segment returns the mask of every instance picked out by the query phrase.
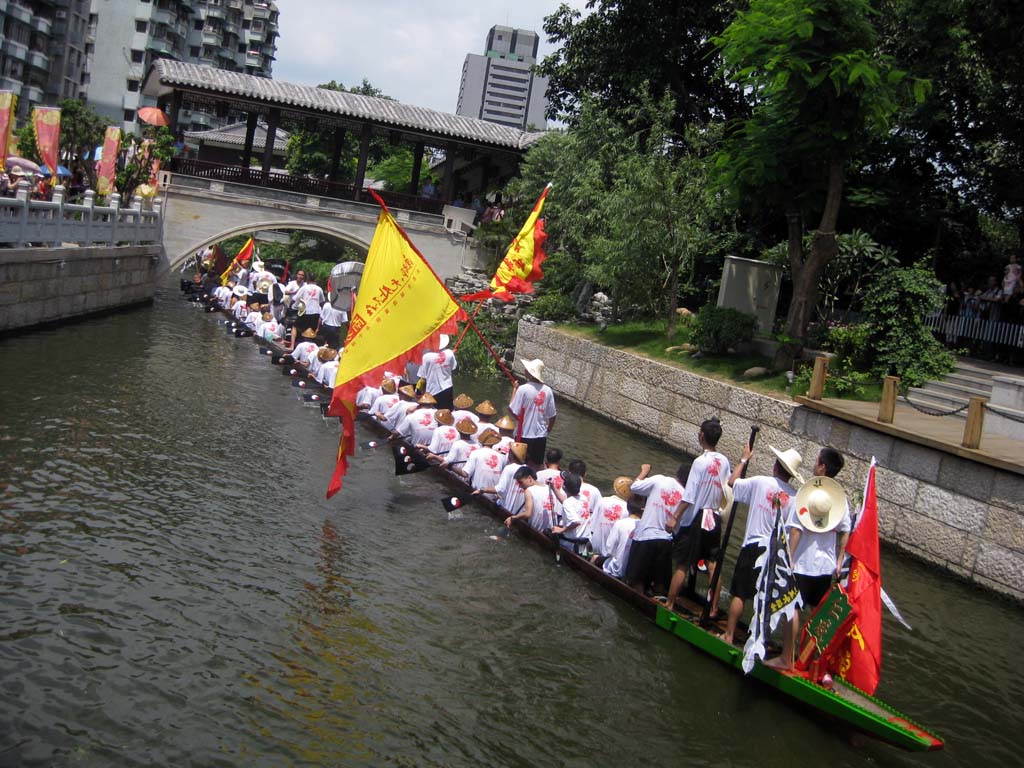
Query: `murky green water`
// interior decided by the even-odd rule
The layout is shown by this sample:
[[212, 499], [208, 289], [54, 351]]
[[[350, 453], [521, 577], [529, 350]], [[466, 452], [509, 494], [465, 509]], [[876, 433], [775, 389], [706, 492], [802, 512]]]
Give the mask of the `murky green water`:
[[[235, 339], [169, 289], [150, 308], [0, 342], [0, 765], [504, 765], [733, 765], [737, 766], [1020, 765], [1018, 729], [1024, 714], [1013, 651], [1024, 629], [1021, 610], [885, 552], [884, 582], [915, 630], [909, 633], [888, 619], [881, 696], [948, 739], [945, 753], [911, 756], [877, 743], [851, 739], [686, 646], [522, 540], [492, 541], [495, 521], [470, 507], [451, 521], [438, 504], [445, 487], [427, 474], [395, 479], [389, 454], [368, 450], [356, 454], [343, 492], [329, 502], [323, 498], [337, 442], [337, 425], [300, 403], [293, 388], [257, 354], [251, 340]], [[659, 471], [671, 471], [680, 457], [603, 421], [562, 405], [554, 442], [587, 461], [600, 488], [649, 459]], [[500, 383], [466, 386], [501, 403]]]

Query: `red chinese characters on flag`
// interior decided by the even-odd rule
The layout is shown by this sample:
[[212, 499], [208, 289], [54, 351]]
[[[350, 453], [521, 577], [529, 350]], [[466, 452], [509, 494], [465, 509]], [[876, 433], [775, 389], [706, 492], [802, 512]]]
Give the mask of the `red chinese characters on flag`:
[[61, 112], [59, 108], [36, 107], [32, 114], [33, 124], [36, 134], [37, 147], [43, 162], [51, 173], [51, 179], [57, 179]]

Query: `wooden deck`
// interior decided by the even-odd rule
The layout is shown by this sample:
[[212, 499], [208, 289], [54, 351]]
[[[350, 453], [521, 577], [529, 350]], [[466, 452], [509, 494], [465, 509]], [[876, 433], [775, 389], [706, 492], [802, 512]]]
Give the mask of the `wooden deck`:
[[897, 402], [893, 424], [882, 423], [877, 420], [879, 403], [826, 398], [814, 400], [798, 395], [795, 400], [802, 405], [836, 418], [906, 440], [995, 467], [1024, 475], [1024, 442], [1003, 436], [983, 433], [980, 447], [976, 449], [964, 448], [962, 444], [965, 423], [962, 419], [928, 416], [901, 402]]

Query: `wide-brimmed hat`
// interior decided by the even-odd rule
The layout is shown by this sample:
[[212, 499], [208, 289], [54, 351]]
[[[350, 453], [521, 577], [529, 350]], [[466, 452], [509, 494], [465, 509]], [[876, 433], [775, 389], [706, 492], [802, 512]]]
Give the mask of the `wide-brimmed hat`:
[[315, 330], [311, 328], [308, 328], [302, 331], [301, 337], [308, 339], [312, 339], [316, 338], [316, 334]]
[[484, 416], [494, 416], [497, 412], [495, 406], [488, 400], [484, 400], [474, 409], [477, 414]]
[[328, 362], [334, 359], [338, 355], [337, 350], [327, 347], [323, 347], [318, 350], [317, 357], [321, 363]]
[[467, 418], [462, 419], [455, 424], [455, 427], [461, 434], [469, 436], [474, 435], [477, 431], [477, 424], [471, 419]]
[[395, 394], [397, 386], [394, 380], [389, 378], [385, 378], [381, 384], [381, 389], [383, 393], [390, 394]]
[[232, 292], [234, 296], [239, 298], [243, 298], [247, 296], [247, 291], [245, 287], [241, 285], [236, 285]]
[[618, 476], [613, 483], [613, 488], [615, 495], [626, 501], [633, 499], [633, 494], [631, 487], [633, 481], [630, 477], [624, 476]]
[[472, 407], [474, 403], [473, 399], [465, 393], [461, 393], [454, 398], [453, 403], [454, 407], [458, 409], [464, 409]]
[[499, 442], [501, 439], [500, 435], [494, 429], [485, 429], [480, 432], [477, 438], [478, 443], [486, 447], [489, 447]]
[[539, 359], [529, 360], [521, 359], [521, 362], [528, 374], [542, 383], [544, 382], [543, 376], [544, 364], [542, 360], [538, 358]]
[[451, 426], [455, 420], [450, 409], [438, 409], [435, 413], [434, 417], [436, 422], [440, 425], [447, 426]]
[[841, 521], [846, 511], [846, 496], [841, 486], [830, 477], [813, 477], [799, 489], [795, 497], [797, 516], [801, 524], [808, 530], [820, 533], [832, 531]]
[[734, 501], [734, 496], [732, 487], [727, 482], [722, 484], [722, 494], [719, 505], [717, 510], [723, 522], [728, 520], [731, 513]]
[[416, 393], [414, 387], [408, 384], [398, 388], [398, 392], [402, 395], [412, 400], [416, 400]]
[[436, 399], [429, 393], [425, 393], [419, 397], [418, 402], [421, 405], [436, 405], [437, 403]]
[[439, 335], [439, 340], [437, 344], [437, 351], [440, 351], [446, 349], [450, 342], [450, 338], [448, 334], [443, 334], [443, 333]]
[[528, 446], [526, 443], [516, 442], [511, 444], [509, 451], [518, 461], [519, 463], [523, 463], [526, 461]]
[[797, 483], [802, 484], [804, 481], [799, 472], [802, 462], [802, 458], [799, 452], [795, 449], [791, 449], [781, 452], [772, 446], [768, 446], [779, 461]]
[[502, 418], [496, 421], [495, 424], [499, 429], [510, 431], [515, 429], [517, 423], [506, 413]]

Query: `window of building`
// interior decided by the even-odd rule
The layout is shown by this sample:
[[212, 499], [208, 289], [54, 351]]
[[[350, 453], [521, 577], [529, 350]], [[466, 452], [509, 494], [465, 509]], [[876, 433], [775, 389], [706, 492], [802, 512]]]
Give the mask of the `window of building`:
[[191, 46], [189, 50], [190, 56], [192, 58], [199, 58], [200, 54], [200, 48], [197, 46]]
[[145, 54], [143, 50], [137, 50], [133, 49], [131, 52], [131, 61], [134, 63], [143, 63]]
[[250, 29], [251, 21], [252, 20], [247, 19], [243, 19], [242, 23], [242, 27], [245, 31], [246, 30]]
[[143, 33], [147, 31], [148, 27], [148, 21], [136, 19], [135, 23], [135, 27], [137, 32]]
[[135, 79], [127, 79], [127, 90], [130, 92], [138, 92], [140, 85], [140, 81]]
[[95, 50], [95, 43], [87, 43], [85, 47], [85, 51], [87, 56], [92, 55]]
[[135, 119], [135, 110], [125, 109], [123, 115], [124, 122], [133, 122]]
[[195, 20], [194, 25], [194, 30], [202, 30], [204, 26], [204, 20], [200, 18]]

